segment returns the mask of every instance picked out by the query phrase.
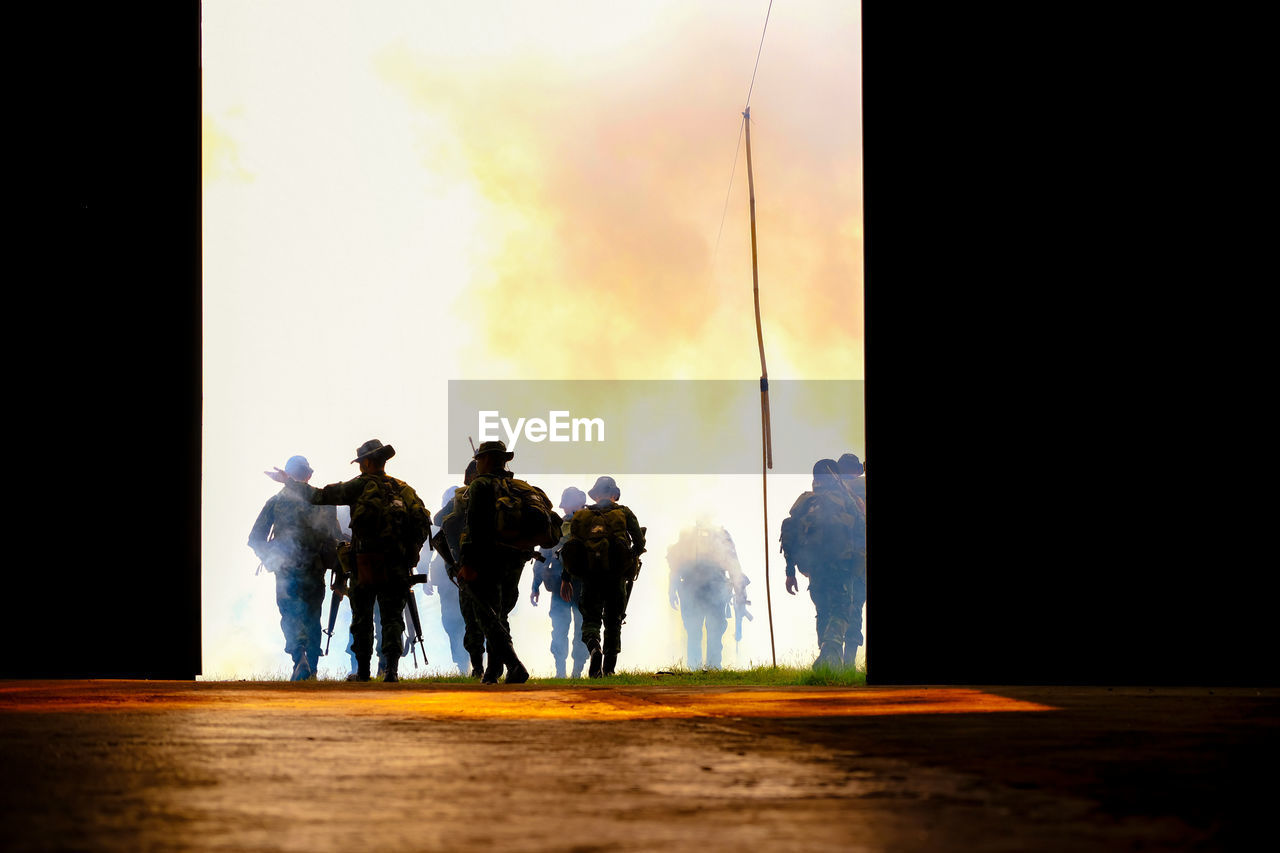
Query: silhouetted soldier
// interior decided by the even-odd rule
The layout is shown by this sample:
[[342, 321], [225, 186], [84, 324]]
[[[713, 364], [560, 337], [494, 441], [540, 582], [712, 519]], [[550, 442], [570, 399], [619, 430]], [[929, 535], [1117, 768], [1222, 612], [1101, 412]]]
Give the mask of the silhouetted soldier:
[[[449, 575], [444, 558], [436, 553], [429, 562], [429, 584], [434, 587], [440, 603], [441, 623], [450, 644], [451, 657], [462, 675], [468, 675], [470, 658], [465, 645], [466, 624], [460, 602], [460, 594], [455, 582]], [[438, 527], [451, 507], [457, 486], [452, 486], [442, 494], [443, 509], [436, 515], [435, 523]], [[483, 637], [481, 633], [479, 654], [483, 656]], [[481, 673], [472, 673], [478, 677]]]
[[502, 485], [498, 480], [515, 477], [504, 465], [514, 457], [502, 441], [486, 441], [474, 452], [477, 474], [467, 487], [466, 508], [458, 553], [459, 577], [468, 584], [475, 597], [489, 658], [481, 680], [485, 683], [496, 683], [506, 667], [506, 683], [521, 683], [528, 680], [528, 671], [519, 658], [511, 641], [508, 615], [519, 599], [519, 584], [525, 563], [532, 557], [533, 552], [506, 544], [500, 537], [498, 526], [498, 499]]
[[359, 447], [353, 464], [359, 464], [361, 474], [354, 479], [316, 489], [278, 469], [267, 474], [312, 504], [350, 506], [354, 568], [350, 591], [352, 614], [351, 630], [358, 668], [347, 680], [369, 681], [374, 639], [373, 614], [376, 601], [382, 627], [382, 654], [386, 663], [385, 681], [396, 682], [404, 637], [404, 613], [410, 589], [411, 572], [430, 533], [430, 514], [410, 485], [386, 474], [385, 463], [396, 454], [394, 448], [373, 438]]
[[[638, 575], [640, 555], [645, 552], [645, 530], [630, 509], [616, 502], [621, 493], [612, 477], [601, 475], [587, 494], [595, 503], [575, 513], [570, 522], [570, 538], [561, 548], [561, 556], [568, 573], [583, 580], [578, 606], [582, 615], [582, 640], [590, 654], [589, 677], [596, 678], [614, 674], [618, 655], [621, 650], [621, 628], [632, 584]], [[561, 599], [572, 600], [573, 590], [569, 577], [561, 583]]]
[[[265, 502], [250, 532], [248, 543], [268, 571], [274, 573], [281, 628], [285, 638], [285, 651], [293, 661], [291, 680], [315, 679], [321, 647], [321, 612], [326, 590], [324, 575], [337, 564], [337, 542], [347, 538], [340, 529], [334, 508], [314, 506], [304, 501], [286, 487]], [[293, 456], [286, 463], [285, 472], [304, 484], [314, 471], [303, 456]]]
[[780, 540], [786, 565], [786, 591], [793, 596], [799, 587], [794, 573], [797, 569], [809, 579], [809, 592], [815, 607], [819, 655], [813, 667], [834, 669], [853, 666], [857, 649], [862, 644], [861, 611], [866, 598], [865, 575], [865, 506], [841, 482], [837, 462], [824, 458], [814, 465], [813, 490], [800, 494], [783, 523]]
[[[864, 531], [860, 543], [855, 540], [855, 577], [863, 577], [862, 591], [860, 595], [856, 583], [853, 592], [852, 605], [853, 609], [850, 615], [850, 629], [846, 636], [845, 655], [845, 664], [850, 667], [854, 666], [857, 647], [862, 645], [863, 639], [861, 631], [862, 617], [862, 610], [865, 605], [866, 548]], [[865, 516], [866, 489], [865, 460], [860, 460], [854, 453], [845, 453], [837, 461], [842, 482], [856, 498], [862, 502], [861, 507]]]
[[854, 453], [845, 453], [837, 461], [838, 468], [841, 479], [850, 489], [851, 493], [865, 502], [866, 498], [866, 482], [864, 474], [864, 464]]
[[[470, 661], [470, 677], [481, 679], [485, 666], [485, 637], [477, 601], [471, 596], [462, 594], [455, 580], [448, 583], [453, 595], [457, 596], [458, 608], [462, 622], [462, 646]], [[434, 522], [443, 532], [449, 550], [455, 563], [461, 550], [461, 534], [465, 521], [464, 514], [454, 512], [460, 500], [465, 503], [467, 488], [476, 475], [476, 461], [472, 459], [464, 472], [463, 487], [454, 487], [454, 494], [435, 517]], [[437, 561], [444, 563], [443, 559], [437, 555]], [[449, 577], [447, 569], [444, 569], [444, 576]], [[465, 665], [459, 667], [466, 674]]]
[[[564, 490], [559, 506], [564, 510], [561, 541], [554, 547], [541, 549], [543, 562], [535, 562], [530, 602], [537, 607], [542, 588], [550, 591], [549, 608], [552, 626], [550, 650], [555, 661], [557, 678], [566, 678], [566, 660], [572, 646], [573, 678], [580, 677], [588, 657], [588, 650], [581, 640], [582, 614], [578, 607], [583, 583], [565, 571], [558, 550], [568, 539], [571, 519], [574, 513], [586, 506], [586, 494], [572, 485]], [[558, 595], [563, 582], [568, 582], [572, 589], [571, 599], [566, 601]]]
[[723, 527], [699, 521], [695, 526], [682, 531], [678, 540], [668, 549], [667, 558], [669, 569], [669, 597], [672, 608], [679, 608], [687, 636], [686, 664], [691, 671], [702, 666], [702, 636], [705, 625], [706, 639], [706, 667], [717, 670], [721, 665], [723, 635], [727, 629], [730, 603], [734, 596], [745, 598], [746, 579], [742, 572], [732, 539]]

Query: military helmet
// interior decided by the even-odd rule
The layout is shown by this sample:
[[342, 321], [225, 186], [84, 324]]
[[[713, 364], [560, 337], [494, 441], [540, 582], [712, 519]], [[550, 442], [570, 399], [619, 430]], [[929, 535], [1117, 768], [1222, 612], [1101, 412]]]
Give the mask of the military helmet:
[[840, 473], [838, 464], [834, 459], [824, 458], [815, 463], [812, 474], [815, 487], [820, 484], [824, 486], [830, 486], [835, 484], [839, 479]]
[[620, 490], [612, 477], [608, 476], [600, 476], [592, 487], [588, 492], [589, 497], [593, 500], [598, 501], [605, 497], [609, 497], [615, 501], [620, 498]]
[[306, 458], [300, 455], [296, 455], [289, 458], [284, 467], [285, 472], [295, 479], [304, 479], [312, 474], [313, 470]]

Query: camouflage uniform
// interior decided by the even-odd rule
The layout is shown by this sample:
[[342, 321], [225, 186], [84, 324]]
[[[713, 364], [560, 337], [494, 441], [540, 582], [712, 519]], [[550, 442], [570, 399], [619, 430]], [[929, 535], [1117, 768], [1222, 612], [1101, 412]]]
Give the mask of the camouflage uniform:
[[[285, 486], [312, 504], [333, 506], [344, 505], [353, 507], [353, 527], [352, 538], [354, 571], [350, 586], [352, 651], [360, 664], [366, 666], [372, 655], [374, 643], [374, 609], [376, 601], [382, 629], [380, 659], [384, 659], [388, 674], [393, 672], [402, 655], [405, 629], [404, 614], [410, 589], [410, 576], [418, 554], [406, 555], [389, 543], [363, 540], [356, 529], [355, 516], [360, 499], [371, 483], [384, 484], [388, 481], [416, 496], [408, 485], [382, 472], [364, 473], [349, 481], [327, 485], [320, 489], [295, 481]], [[430, 518], [423, 509], [421, 518], [414, 517], [409, 520], [420, 527], [424, 541], [429, 533]]]
[[[612, 547], [609, 551], [609, 569], [604, 572], [587, 572], [581, 575], [582, 587], [579, 603], [582, 620], [581, 640], [591, 654], [591, 677], [612, 674], [617, 656], [621, 651], [621, 630], [631, 590], [638, 568], [638, 559], [645, 549], [645, 529], [641, 527], [635, 514], [627, 507], [615, 502], [620, 493], [611, 477], [600, 477], [588, 494], [597, 501], [579, 512], [621, 510], [624, 516], [629, 550], [625, 553]], [[562, 548], [562, 553], [581, 544], [575, 534]], [[566, 566], [572, 561], [565, 559]], [[578, 574], [576, 569], [569, 574]]]
[[744, 589], [745, 582], [732, 539], [724, 527], [711, 527], [700, 524], [682, 532], [678, 541], [668, 549], [669, 593], [673, 603], [678, 595], [680, 613], [687, 635], [687, 649], [686, 664], [691, 671], [702, 666], [702, 638], [704, 627], [706, 632], [706, 667], [717, 670], [721, 665], [723, 637], [728, 625], [728, 609], [734, 591]]
[[824, 547], [805, 541], [800, 531], [800, 521], [812, 511], [838, 511], [856, 519], [862, 514], [847, 486], [836, 475], [818, 474], [816, 468], [813, 490], [802, 493], [794, 503], [783, 525], [782, 545], [787, 578], [794, 578], [797, 567], [809, 578], [809, 594], [815, 606], [815, 620], [820, 653], [815, 666], [853, 666], [858, 647], [862, 645], [861, 616], [866, 597], [865, 524], [850, 526], [837, 543], [828, 542]]
[[305, 658], [307, 672], [315, 674], [321, 647], [321, 612], [326, 590], [324, 573], [336, 558], [335, 545], [343, 536], [333, 507], [314, 506], [301, 500], [285, 487], [265, 503], [250, 532], [248, 544], [263, 563], [275, 576], [277, 605], [280, 613], [280, 624], [285, 640], [284, 650], [293, 660], [296, 677], [299, 663]]

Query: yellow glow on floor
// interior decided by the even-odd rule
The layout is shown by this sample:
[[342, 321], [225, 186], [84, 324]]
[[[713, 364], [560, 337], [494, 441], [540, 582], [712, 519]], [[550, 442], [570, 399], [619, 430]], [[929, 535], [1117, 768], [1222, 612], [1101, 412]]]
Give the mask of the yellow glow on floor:
[[573, 688], [387, 685], [251, 685], [175, 682], [81, 681], [0, 684], [0, 712], [167, 712], [185, 710], [332, 715], [416, 717], [463, 719], [557, 719], [612, 720], [673, 718], [761, 717], [776, 718], [1013, 712], [1054, 710], [1051, 706], [1009, 698], [971, 688], [681, 688], [624, 686]]

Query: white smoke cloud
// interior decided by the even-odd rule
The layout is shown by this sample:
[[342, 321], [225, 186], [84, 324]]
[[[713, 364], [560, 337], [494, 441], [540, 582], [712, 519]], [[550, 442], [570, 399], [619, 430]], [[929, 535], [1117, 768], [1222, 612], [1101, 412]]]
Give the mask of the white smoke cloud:
[[[203, 187], [203, 312], [202, 609], [204, 678], [288, 675], [272, 578], [245, 544], [258, 510], [279, 487], [260, 473], [299, 453], [311, 460], [314, 485], [350, 479], [355, 447], [373, 436], [398, 447], [387, 471], [413, 484], [431, 510], [447, 486], [445, 403], [448, 379], [673, 377], [755, 378], [757, 370], [745, 232], [745, 174], [740, 160], [725, 238], [714, 255], [742, 96], [760, 33], [762, 11], [735, 2], [627, 4], [249, 3], [230, 0], [203, 8], [202, 78], [208, 160]], [[857, 4], [810, 2], [775, 8], [753, 103], [760, 189], [762, 292], [771, 375], [798, 379], [861, 378], [861, 241]], [[708, 511], [731, 532], [749, 578], [754, 617], [737, 652], [729, 635], [725, 664], [770, 661], [763, 552], [768, 547], [778, 663], [808, 663], [816, 654], [811, 602], [783, 593], [777, 527], [808, 477], [769, 478], [769, 535], [761, 528], [760, 478], [621, 477], [622, 499], [649, 529], [649, 549], [624, 630], [622, 668], [658, 669], [682, 659], [683, 629], [667, 601], [665, 551], [680, 529]], [[511, 624], [517, 648], [535, 675], [551, 675], [548, 609], [528, 604], [528, 574]], [[436, 599], [417, 589], [432, 671], [452, 670]], [[591, 285], [606, 310], [589, 323], [561, 299], [565, 289]], [[321, 675], [346, 672], [346, 606]], [[555, 498], [568, 484], [586, 489], [602, 471], [533, 480]], [[445, 69], [428, 81], [448, 91], [406, 91], [400, 71]], [[513, 316], [493, 313], [504, 297], [539, 309]], [[633, 347], [603, 351], [602, 321]], [[634, 229], [608, 219], [639, 203]], [[851, 450], [834, 438], [814, 459]], [[697, 97], [685, 69], [699, 70]]]

